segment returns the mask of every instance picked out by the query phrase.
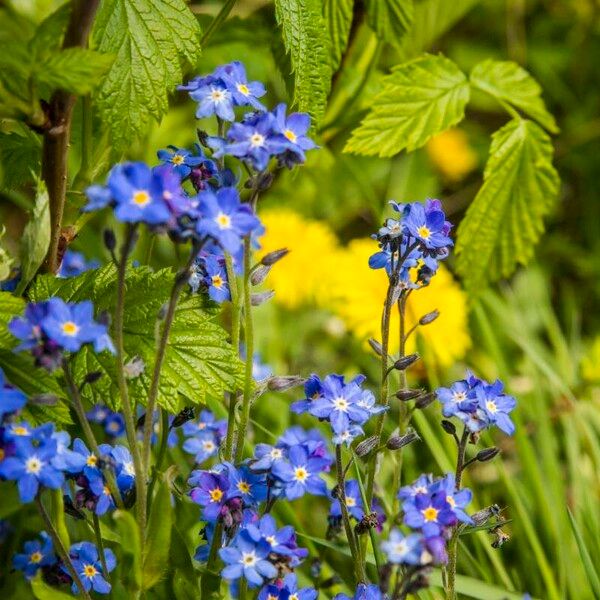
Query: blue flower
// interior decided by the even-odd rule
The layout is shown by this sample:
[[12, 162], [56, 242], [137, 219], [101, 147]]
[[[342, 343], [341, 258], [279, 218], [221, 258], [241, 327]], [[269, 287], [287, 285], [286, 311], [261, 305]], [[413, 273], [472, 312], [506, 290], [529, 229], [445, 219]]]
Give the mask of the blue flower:
[[433, 483], [433, 478], [431, 474], [422, 474], [416, 481], [409, 485], [401, 488], [400, 489], [397, 497], [403, 500], [411, 500], [419, 494], [428, 494]]
[[198, 103], [196, 114], [196, 118], [199, 119], [215, 115], [225, 121], [234, 121], [235, 117], [233, 95], [221, 78], [211, 76], [196, 79], [197, 87], [189, 92], [190, 97]]
[[110, 415], [112, 412], [109, 408], [101, 404], [97, 404], [92, 407], [92, 409], [86, 412], [86, 416], [89, 421], [101, 425], [103, 425], [105, 421]]
[[235, 61], [216, 69], [215, 74], [224, 82], [236, 105], [241, 106], [251, 106], [257, 110], [264, 110], [264, 106], [257, 99], [267, 94], [264, 85], [259, 81], [248, 82], [244, 65], [240, 61]]
[[[81, 542], [71, 546], [69, 553], [74, 567], [80, 578], [83, 586], [86, 591], [92, 590], [102, 594], [108, 594], [111, 590], [111, 586], [106, 580], [99, 554], [95, 545], [89, 542]], [[114, 553], [109, 549], [104, 549], [104, 555], [105, 561], [108, 572], [111, 572], [116, 566], [116, 559]], [[77, 585], [74, 581], [71, 588], [74, 595], [79, 593]], [[68, 574], [68, 570], [63, 566], [64, 572]]]
[[0, 367], [0, 424], [5, 416], [12, 414], [20, 410], [25, 406], [27, 399], [24, 393], [10, 384], [5, 377], [3, 370]]
[[313, 588], [307, 588], [299, 589], [296, 573], [288, 573], [283, 580], [278, 580], [273, 584], [265, 585], [260, 591], [258, 595], [258, 600], [315, 600], [318, 596], [318, 591]]
[[464, 412], [472, 412], [476, 409], [477, 401], [474, 390], [467, 380], [461, 380], [456, 382], [449, 388], [439, 388], [436, 392], [438, 399], [443, 404], [442, 412], [445, 417], [449, 417], [457, 415]]
[[96, 260], [92, 260], [87, 262], [83, 254], [71, 250], [67, 250], [64, 255], [57, 275], [60, 277], [67, 278], [76, 276], [90, 270], [98, 268], [101, 264]]
[[250, 587], [257, 587], [263, 584], [265, 580], [270, 580], [277, 576], [278, 570], [268, 559], [271, 546], [267, 541], [262, 539], [256, 543], [249, 535], [247, 531], [243, 530], [236, 535], [232, 544], [219, 550], [219, 554], [226, 566], [221, 573], [226, 580], [236, 580], [243, 577], [247, 580]]
[[49, 306], [49, 301], [37, 303], [31, 303], [27, 305], [23, 316], [14, 318], [8, 323], [8, 328], [12, 335], [22, 341], [14, 350], [17, 352], [34, 349], [39, 344], [43, 342], [42, 335], [41, 323], [47, 314]]
[[221, 245], [226, 252], [237, 253], [242, 243], [242, 238], [261, 226], [260, 222], [249, 205], [241, 203], [238, 192], [235, 188], [221, 188], [215, 193], [209, 190], [204, 191], [199, 193], [199, 209], [203, 217], [197, 221], [196, 232], [202, 236], [209, 236]]
[[472, 494], [471, 490], [464, 488], [458, 491], [456, 489], [455, 475], [449, 472], [445, 477], [438, 480], [430, 487], [435, 491], [440, 491], [446, 495], [446, 499], [459, 521], [469, 524], [473, 524], [473, 520], [465, 511], [466, 507], [470, 504], [472, 498]]
[[310, 127], [310, 116], [305, 113], [293, 113], [286, 117], [286, 112], [287, 108], [286, 104], [281, 103], [274, 109], [273, 113], [275, 120], [273, 127], [275, 131], [284, 137], [287, 142], [286, 148], [279, 158], [281, 164], [289, 168], [297, 164], [305, 163], [305, 151], [313, 149], [317, 147], [313, 140], [306, 135]]
[[27, 579], [32, 579], [40, 568], [50, 566], [57, 563], [57, 558], [54, 552], [53, 543], [51, 538], [44, 530], [40, 534], [41, 540], [26, 541], [24, 545], [23, 552], [15, 554], [13, 558], [13, 567], [18, 570], [22, 571], [24, 575]]
[[231, 300], [225, 258], [221, 255], [205, 254], [198, 257], [198, 263], [200, 267], [200, 272], [202, 276], [201, 280], [208, 292], [209, 297], [216, 302], [220, 303]]
[[447, 495], [442, 491], [436, 491], [423, 494], [418, 494], [414, 497], [413, 501], [405, 502], [403, 506], [404, 510], [404, 523], [408, 526], [414, 529], [420, 529], [423, 533], [425, 537], [431, 537], [440, 536], [446, 529], [455, 525], [458, 520], [456, 515], [447, 499]]
[[169, 165], [180, 177], [183, 180], [189, 176], [193, 168], [198, 166], [207, 160], [203, 155], [196, 156], [190, 151], [186, 149], [182, 149], [172, 145], [168, 145], [167, 149], [162, 149], [157, 152], [157, 156], [165, 165]]
[[326, 458], [310, 457], [306, 449], [300, 445], [289, 448], [288, 460], [275, 462], [272, 467], [272, 473], [283, 485], [286, 498], [292, 500], [302, 497], [306, 492], [315, 495], [327, 495], [327, 485], [319, 475], [329, 468], [330, 460]]
[[123, 416], [119, 413], [111, 412], [104, 421], [104, 427], [105, 433], [109, 436], [113, 438], [119, 437], [123, 435], [125, 431], [125, 422]]
[[196, 420], [189, 421], [182, 426], [183, 433], [187, 436], [192, 436], [205, 431], [210, 431], [216, 433], [220, 441], [226, 434], [227, 428], [227, 421], [223, 419], [217, 421], [213, 412], [206, 410], [202, 410]]
[[230, 482], [231, 482], [227, 497], [230, 499], [236, 497], [242, 498], [246, 507], [256, 505], [267, 498], [268, 491], [266, 478], [264, 475], [255, 473], [246, 464], [236, 468], [228, 463], [223, 463], [228, 466]]
[[428, 200], [425, 206], [418, 202], [404, 205], [404, 211], [403, 223], [406, 230], [409, 235], [417, 240], [428, 249], [436, 249], [445, 248], [452, 245], [452, 241], [448, 236], [451, 226], [451, 224], [445, 220], [445, 215], [442, 209], [439, 200]]
[[512, 435], [516, 429], [508, 414], [516, 407], [516, 401], [514, 397], [507, 395], [503, 393], [503, 385], [500, 380], [496, 380], [493, 384], [483, 384], [476, 387], [475, 392], [478, 404], [478, 414], [482, 416], [488, 423], [496, 425], [501, 430], [508, 435]]
[[[358, 482], [355, 480], [346, 480], [344, 488], [345, 492], [346, 506], [350, 515], [359, 521], [364, 517], [364, 507]], [[329, 515], [333, 517], [342, 517], [340, 502], [339, 498], [334, 498], [330, 507]]]
[[110, 446], [106, 444], [102, 444], [99, 448], [102, 454], [111, 458], [112, 466], [116, 475], [117, 486], [122, 494], [126, 494], [133, 489], [135, 482], [135, 471], [133, 459], [128, 448], [122, 445]]
[[373, 584], [369, 584], [359, 583], [356, 589], [355, 594], [351, 597], [345, 594], [341, 593], [334, 596], [333, 600], [383, 600], [386, 598], [377, 585]]
[[193, 486], [190, 492], [190, 496], [193, 501], [203, 507], [203, 519], [212, 522], [216, 521], [220, 514], [221, 510], [227, 499], [227, 494], [231, 484], [228, 475], [228, 471], [218, 473], [214, 473], [206, 471], [193, 471], [188, 483]]
[[81, 473], [90, 480], [97, 479], [101, 479], [102, 475], [98, 466], [98, 462], [100, 458], [87, 448], [86, 444], [81, 439], [76, 438], [73, 443], [73, 452], [65, 460], [66, 466], [65, 470], [69, 473], [74, 474]]
[[417, 565], [421, 564], [422, 555], [424, 550], [423, 537], [417, 534], [412, 534], [405, 536], [397, 529], [392, 529], [388, 540], [383, 542], [381, 546], [389, 561], [394, 564], [402, 564]]
[[278, 445], [274, 446], [262, 443], [258, 443], [255, 447], [254, 452], [254, 461], [250, 463], [250, 468], [256, 471], [266, 471], [271, 469], [275, 463], [282, 460], [287, 457], [287, 449]]
[[195, 455], [194, 459], [197, 464], [201, 464], [209, 458], [217, 454], [219, 447], [218, 439], [215, 433], [209, 430], [205, 430], [200, 432], [193, 436], [186, 439], [183, 444], [183, 450], [188, 453]]
[[28, 437], [23, 437], [14, 441], [15, 454], [0, 461], [0, 477], [17, 482], [18, 489], [21, 502], [26, 503], [33, 501], [38, 492], [40, 485], [52, 489], [57, 489], [61, 487], [64, 481], [63, 473], [54, 466], [53, 461], [57, 453], [57, 442], [51, 438], [45, 440], [35, 446]]

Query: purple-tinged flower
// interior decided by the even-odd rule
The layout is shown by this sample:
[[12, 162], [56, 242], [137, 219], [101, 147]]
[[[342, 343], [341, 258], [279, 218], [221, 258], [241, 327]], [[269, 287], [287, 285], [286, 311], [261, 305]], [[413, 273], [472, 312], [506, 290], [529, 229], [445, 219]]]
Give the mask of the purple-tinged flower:
[[327, 458], [310, 457], [306, 449], [301, 444], [290, 448], [287, 460], [274, 463], [272, 469], [272, 473], [283, 485], [286, 498], [292, 500], [299, 498], [306, 493], [323, 496], [328, 494], [326, 484], [319, 474], [328, 470], [331, 461]]
[[405, 512], [404, 517], [404, 523], [408, 526], [414, 529], [420, 529], [425, 537], [432, 537], [439, 536], [446, 529], [453, 526], [457, 523], [458, 519], [446, 497], [445, 492], [433, 492], [435, 493], [417, 494], [412, 502], [405, 502], [403, 507]]
[[87, 271], [98, 268], [101, 264], [96, 260], [86, 261], [85, 257], [81, 253], [70, 250], [67, 250], [64, 255], [57, 275], [60, 277], [65, 278], [73, 277], [81, 274]]
[[25, 542], [22, 553], [15, 554], [12, 561], [14, 569], [22, 571], [27, 580], [33, 578], [39, 569], [50, 566], [57, 563], [57, 558], [54, 552], [53, 543], [51, 538], [44, 530], [40, 534], [41, 541], [37, 539], [32, 541]]
[[261, 589], [258, 595], [258, 600], [315, 600], [318, 596], [318, 591], [313, 588], [305, 588], [299, 589], [296, 573], [288, 573], [283, 580], [278, 579], [274, 583], [266, 585]]
[[273, 579], [277, 574], [277, 569], [268, 559], [271, 546], [267, 541], [262, 539], [256, 543], [249, 535], [247, 531], [243, 530], [236, 535], [232, 544], [219, 550], [219, 554], [226, 566], [222, 571], [222, 577], [227, 580], [237, 580], [243, 577], [247, 580], [250, 587], [259, 587], [267, 580]]
[[[89, 542], [81, 542], [71, 546], [69, 553], [74, 567], [80, 578], [84, 589], [88, 592], [92, 590], [98, 593], [107, 594], [111, 592], [111, 586], [104, 577], [108, 574], [103, 572], [103, 568], [98, 551], [95, 545]], [[111, 572], [116, 566], [116, 559], [114, 553], [109, 549], [104, 549], [104, 555], [105, 561], [108, 572]], [[79, 593], [77, 585], [74, 581], [71, 588], [74, 595]], [[68, 573], [66, 566], [62, 566], [63, 570]]]
[[448, 503], [459, 521], [469, 524], [473, 524], [473, 520], [465, 511], [466, 507], [470, 504], [472, 497], [472, 493], [470, 489], [464, 488], [458, 491], [456, 489], [455, 475], [449, 472], [446, 476], [434, 482], [431, 487], [431, 491], [438, 491], [445, 494]]
[[6, 416], [13, 414], [20, 410], [25, 406], [27, 399], [23, 392], [9, 383], [6, 378], [2, 369], [0, 367], [0, 424]]
[[[364, 517], [364, 507], [361, 496], [359, 484], [356, 480], [346, 480], [344, 488], [345, 490], [345, 494], [346, 506], [350, 515], [359, 521]], [[340, 502], [339, 498], [333, 498], [330, 508], [329, 515], [333, 517], [342, 517]]]
[[[204, 254], [198, 257], [200, 281], [208, 292], [209, 297], [216, 302], [221, 303], [231, 299], [225, 260], [222, 255]], [[197, 291], [193, 285], [191, 290]]]
[[422, 562], [425, 563], [433, 562], [435, 564], [445, 564], [448, 562], [448, 558], [446, 546], [446, 539], [442, 536], [432, 536], [424, 538], [425, 551], [422, 557]]
[[199, 193], [199, 209], [203, 217], [197, 221], [196, 232], [202, 236], [209, 236], [221, 245], [226, 252], [236, 253], [241, 246], [243, 237], [250, 234], [261, 226], [259, 219], [253, 212], [249, 205], [241, 203], [238, 192], [235, 188], [222, 188], [213, 193], [210, 189]]
[[254, 506], [266, 499], [268, 494], [268, 489], [265, 475], [252, 472], [249, 466], [243, 465], [237, 468], [228, 463], [224, 463], [228, 466], [230, 480], [231, 484], [228, 493], [228, 499], [238, 497], [242, 499], [245, 507]]
[[53, 462], [57, 453], [57, 442], [53, 439], [47, 439], [35, 446], [28, 437], [23, 437], [14, 441], [15, 455], [6, 457], [0, 463], [0, 476], [8, 480], [17, 481], [17, 485], [21, 502], [26, 503], [33, 501], [41, 485], [54, 490], [61, 487], [64, 481], [63, 473], [54, 466]]
[[182, 180], [188, 177], [194, 168], [200, 165], [207, 160], [203, 155], [196, 156], [189, 150], [170, 145], [166, 149], [162, 149], [157, 152], [157, 157], [163, 164], [168, 165], [171, 169], [177, 173]]
[[390, 533], [389, 539], [381, 544], [382, 549], [386, 555], [389, 562], [396, 564], [402, 564], [417, 565], [421, 564], [422, 556], [424, 550], [423, 537], [417, 534], [412, 534], [405, 536], [397, 529], [392, 529]]
[[305, 399], [294, 402], [290, 405], [290, 410], [297, 414], [302, 414], [310, 410], [313, 401], [323, 396], [322, 380], [313, 372], [306, 381], [304, 387]]
[[454, 244], [448, 236], [451, 226], [451, 224], [445, 220], [445, 215], [442, 209], [439, 200], [428, 200], [426, 205], [416, 202], [404, 205], [404, 212], [403, 223], [406, 230], [407, 234], [419, 241], [426, 249], [436, 249], [445, 248]]
[[327, 447], [327, 441], [318, 429], [305, 430], [299, 426], [293, 426], [285, 430], [277, 443], [287, 450], [296, 445], [301, 445], [307, 450], [309, 457], [324, 458], [330, 463], [333, 461], [333, 457], [329, 454]]
[[343, 593], [337, 594], [332, 600], [385, 600], [386, 596], [381, 591], [377, 585], [373, 584], [369, 584], [359, 583], [353, 596], [351, 597]]
[[97, 516], [101, 516], [105, 514], [110, 510], [114, 510], [116, 506], [114, 499], [108, 486], [104, 479], [101, 477], [88, 480], [89, 490], [95, 495], [93, 510]]
[[264, 85], [259, 81], [248, 82], [244, 65], [240, 61], [235, 61], [217, 68], [215, 71], [215, 75], [221, 78], [230, 93], [236, 105], [241, 106], [251, 106], [257, 110], [265, 110], [263, 105], [257, 99], [267, 94]]
[[213, 473], [206, 471], [193, 471], [188, 482], [192, 487], [190, 494], [191, 499], [196, 503], [203, 507], [203, 519], [212, 522], [216, 521], [220, 514], [221, 509], [224, 505], [227, 499], [227, 494], [231, 485], [227, 470], [220, 473]]

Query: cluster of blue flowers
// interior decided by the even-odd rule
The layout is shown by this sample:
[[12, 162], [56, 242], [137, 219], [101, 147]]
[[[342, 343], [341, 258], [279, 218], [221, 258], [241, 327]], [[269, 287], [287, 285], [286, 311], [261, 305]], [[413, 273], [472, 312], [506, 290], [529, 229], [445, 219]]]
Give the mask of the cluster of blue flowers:
[[92, 302], [68, 303], [59, 298], [52, 298], [42, 302], [28, 304], [22, 317], [14, 317], [8, 325], [9, 331], [21, 341], [14, 351], [30, 351], [35, 359], [36, 365], [51, 371], [60, 366], [65, 352], [77, 352], [84, 344], [92, 344], [95, 352], [109, 351], [114, 354], [114, 347], [108, 333], [107, 324], [94, 321], [94, 311]]
[[361, 374], [347, 383], [343, 376], [333, 374], [326, 376], [322, 381], [318, 376], [312, 374], [305, 385], [305, 391], [306, 399], [291, 404], [291, 410], [297, 414], [308, 413], [316, 417], [320, 420], [329, 422], [334, 433], [333, 442], [337, 445], [344, 443], [348, 445], [358, 436], [364, 433], [361, 426], [373, 416], [385, 411], [386, 407], [376, 404], [375, 398], [372, 392], [361, 387], [366, 378]]
[[446, 258], [453, 243], [449, 236], [452, 224], [446, 220], [440, 200], [430, 199], [424, 204], [420, 202], [401, 204], [390, 202], [394, 210], [401, 216], [397, 219], [389, 217], [374, 237], [379, 243], [381, 250], [370, 257], [369, 266], [374, 269], [385, 268], [391, 278], [393, 274], [403, 286], [413, 288], [426, 285], [437, 270], [439, 261]]
[[456, 417], [465, 424], [469, 431], [475, 433], [495, 425], [505, 433], [511, 435], [515, 432], [515, 427], [508, 414], [517, 406], [515, 398], [504, 393], [504, 387], [502, 382], [498, 380], [491, 384], [475, 376], [468, 371], [465, 378], [456, 382], [449, 388], [442, 387], [437, 390], [437, 396], [443, 407], [442, 412], [445, 417]]
[[227, 420], [217, 420], [212, 412], [203, 409], [197, 419], [186, 422], [182, 427], [183, 434], [186, 438], [183, 444], [184, 451], [190, 454], [194, 455], [195, 462], [199, 465], [203, 463], [208, 459], [216, 455], [227, 432]]
[[90, 422], [95, 423], [103, 427], [104, 431], [108, 437], [113, 438], [121, 437], [125, 431], [125, 422], [122, 414], [118, 412], [113, 411], [109, 408], [99, 404], [94, 406], [91, 410], [86, 413], [86, 416]]

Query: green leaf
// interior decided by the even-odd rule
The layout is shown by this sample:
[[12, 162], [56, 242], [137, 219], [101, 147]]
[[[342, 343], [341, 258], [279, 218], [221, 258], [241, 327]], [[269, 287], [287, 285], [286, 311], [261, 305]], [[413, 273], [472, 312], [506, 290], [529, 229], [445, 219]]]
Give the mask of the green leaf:
[[21, 279], [15, 293], [20, 295], [35, 275], [38, 269], [44, 260], [50, 243], [50, 220], [49, 197], [44, 181], [40, 178], [37, 182], [37, 191], [34, 208], [30, 218], [23, 232], [21, 240]]
[[63, 37], [71, 14], [72, 4], [68, 2], [61, 6], [54, 12], [44, 19], [38, 26], [34, 34], [29, 42], [29, 46], [32, 56], [33, 61], [43, 61], [50, 55], [59, 51], [61, 46]]
[[435, 56], [427, 54], [395, 68], [383, 81], [383, 89], [372, 101], [373, 108], [353, 132], [343, 151], [366, 155], [392, 156], [404, 149], [411, 151], [422, 146], [433, 136], [458, 123], [464, 116], [464, 110], [469, 98], [469, 86], [465, 76], [452, 61], [440, 55]]
[[600, 599], [600, 576], [591, 557], [590, 551], [586, 544], [581, 531], [570, 509], [567, 508], [569, 519], [577, 544], [582, 561], [590, 587], [593, 591], [595, 597]]
[[462, 276], [468, 289], [474, 291], [483, 288], [487, 282], [510, 276], [518, 264], [526, 264], [533, 254], [534, 247], [543, 231], [543, 217], [549, 213], [557, 197], [559, 189], [559, 177], [552, 164], [553, 148], [548, 135], [534, 122], [522, 119], [513, 119], [493, 135], [489, 158], [484, 173], [484, 183], [459, 226], [456, 245], [457, 269]]
[[331, 71], [329, 41], [322, 13], [322, 5], [320, 0], [275, 0], [275, 12], [277, 21], [281, 28], [285, 47], [290, 56], [295, 87], [294, 102], [299, 111], [308, 112], [318, 124], [324, 113], [331, 82]]
[[114, 56], [82, 48], [69, 48], [51, 55], [36, 68], [33, 75], [37, 82], [43, 85], [47, 85], [51, 90], [58, 89], [80, 95], [87, 94], [97, 87], [113, 62]]
[[414, 9], [413, 0], [366, 0], [367, 20], [369, 25], [380, 39], [394, 45], [399, 45], [401, 39], [410, 29], [412, 25], [414, 13]]
[[184, 62], [194, 64], [200, 53], [200, 28], [198, 22], [183, 0], [105, 0], [100, 7], [92, 36], [95, 48], [101, 52], [115, 54], [116, 58], [100, 89], [97, 102], [101, 118], [109, 125], [116, 148], [123, 149], [145, 129], [151, 117], [158, 122], [168, 109], [167, 93], [183, 80], [182, 66]]
[[22, 314], [25, 307], [25, 302], [22, 298], [15, 296], [8, 292], [0, 291], [0, 349], [12, 349], [16, 344], [16, 338], [12, 335], [8, 329], [8, 324], [13, 317]]
[[49, 585], [43, 581], [41, 569], [31, 581], [32, 593], [37, 600], [73, 600], [73, 595], [63, 592], [57, 588]]
[[152, 508], [148, 523], [147, 540], [144, 548], [143, 561], [143, 590], [149, 589], [159, 582], [169, 567], [169, 555], [171, 540], [171, 532], [173, 524], [173, 508], [171, 504], [170, 479], [172, 475], [167, 472], [161, 478], [157, 487], [157, 491], [152, 504]]
[[[0, 282], [4, 281], [9, 278], [12, 268], [13, 260], [6, 250], [0, 246]], [[3, 225], [0, 228], [0, 243], [4, 236], [6, 231]]]
[[541, 97], [542, 90], [536, 80], [524, 69], [514, 62], [508, 61], [502, 61], [486, 60], [475, 66], [470, 75], [470, 81], [473, 86], [494, 97], [502, 103], [507, 103], [522, 111], [528, 116], [535, 120], [549, 131], [555, 134], [559, 132], [555, 119], [548, 111]]
[[20, 133], [0, 133], [0, 160], [1, 166], [0, 189], [14, 189], [34, 179], [34, 173], [39, 173], [41, 164], [41, 147], [40, 138], [29, 129], [23, 128]]
[[135, 592], [141, 589], [142, 581], [142, 555], [139, 528], [132, 514], [123, 510], [116, 510], [113, 514], [113, 518], [116, 524], [120, 537], [124, 542], [121, 546], [121, 554], [119, 563], [119, 567], [121, 574], [121, 579], [128, 590]]
[[336, 71], [340, 63], [342, 55], [347, 46], [349, 34], [352, 22], [354, 0], [324, 0], [323, 7], [323, 14], [330, 40], [332, 71]]

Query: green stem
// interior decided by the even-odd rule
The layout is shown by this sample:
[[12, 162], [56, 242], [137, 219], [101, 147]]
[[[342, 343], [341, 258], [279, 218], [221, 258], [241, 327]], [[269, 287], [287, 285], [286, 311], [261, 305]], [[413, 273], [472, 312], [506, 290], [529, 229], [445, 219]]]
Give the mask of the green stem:
[[93, 121], [92, 102], [90, 94], [82, 97], [81, 126], [81, 161], [79, 170], [73, 181], [72, 188], [76, 190], [80, 190], [84, 189], [91, 179], [93, 144]]
[[70, 547], [70, 540], [65, 518], [63, 491], [60, 489], [50, 490], [51, 496], [51, 512], [52, 518], [62, 542], [65, 547]]
[[[71, 403], [74, 409], [83, 431], [84, 436], [90, 449], [99, 460], [101, 453], [83, 406], [79, 390], [73, 378], [68, 362], [63, 359], [63, 371]], [[123, 503], [120, 492], [113, 473], [111, 469], [108, 467], [103, 470], [107, 483], [115, 502], [119, 508], [123, 508]]]
[[366, 581], [363, 563], [360, 556], [359, 546], [354, 535], [346, 502], [345, 487], [345, 479], [342, 458], [342, 446], [337, 444], [335, 449], [336, 455], [337, 491], [345, 532], [352, 556], [357, 584]]
[[160, 475], [163, 462], [165, 457], [168, 444], [169, 430], [169, 413], [164, 409], [160, 409], [161, 425], [161, 437], [159, 449], [153, 475], [148, 488], [147, 499], [147, 513], [150, 514], [152, 501], [153, 492], [157, 479]]
[[60, 537], [41, 500], [40, 494], [36, 498], [36, 504], [44, 522], [46, 528], [53, 541], [56, 551], [64, 563], [70, 575], [77, 586], [79, 593], [87, 600], [91, 600], [89, 593], [85, 591], [82, 582]]
[[239, 600], [246, 600], [247, 598], [247, 593], [248, 589], [246, 580], [243, 577], [240, 582], [239, 591]]
[[211, 588], [215, 583], [215, 577], [213, 574], [214, 569], [218, 556], [218, 550], [221, 544], [222, 532], [222, 521], [218, 520], [215, 527], [207, 561], [206, 572], [202, 575], [201, 582], [201, 598], [209, 597], [211, 592]]
[[209, 41], [220, 26], [225, 20], [231, 11], [237, 0], [227, 0], [219, 12], [212, 21], [202, 36], [200, 44], [202, 48], [206, 47]]
[[122, 248], [118, 267], [117, 294], [114, 323], [114, 335], [117, 358], [116, 363], [116, 370], [119, 392], [124, 416], [127, 439], [134, 463], [136, 492], [136, 513], [142, 544], [145, 536], [146, 516], [146, 481], [147, 475], [143, 468], [140, 452], [136, 436], [136, 429], [132, 407], [129, 399], [128, 388], [124, 366], [125, 359], [123, 330], [126, 286], [125, 282], [127, 266], [127, 261], [134, 240], [136, 225], [128, 225]]
[[103, 576], [110, 584], [109, 572], [107, 567], [104, 546], [100, 528], [100, 523], [98, 515], [94, 512], [92, 513], [93, 519], [93, 526], [99, 555], [103, 571]]

